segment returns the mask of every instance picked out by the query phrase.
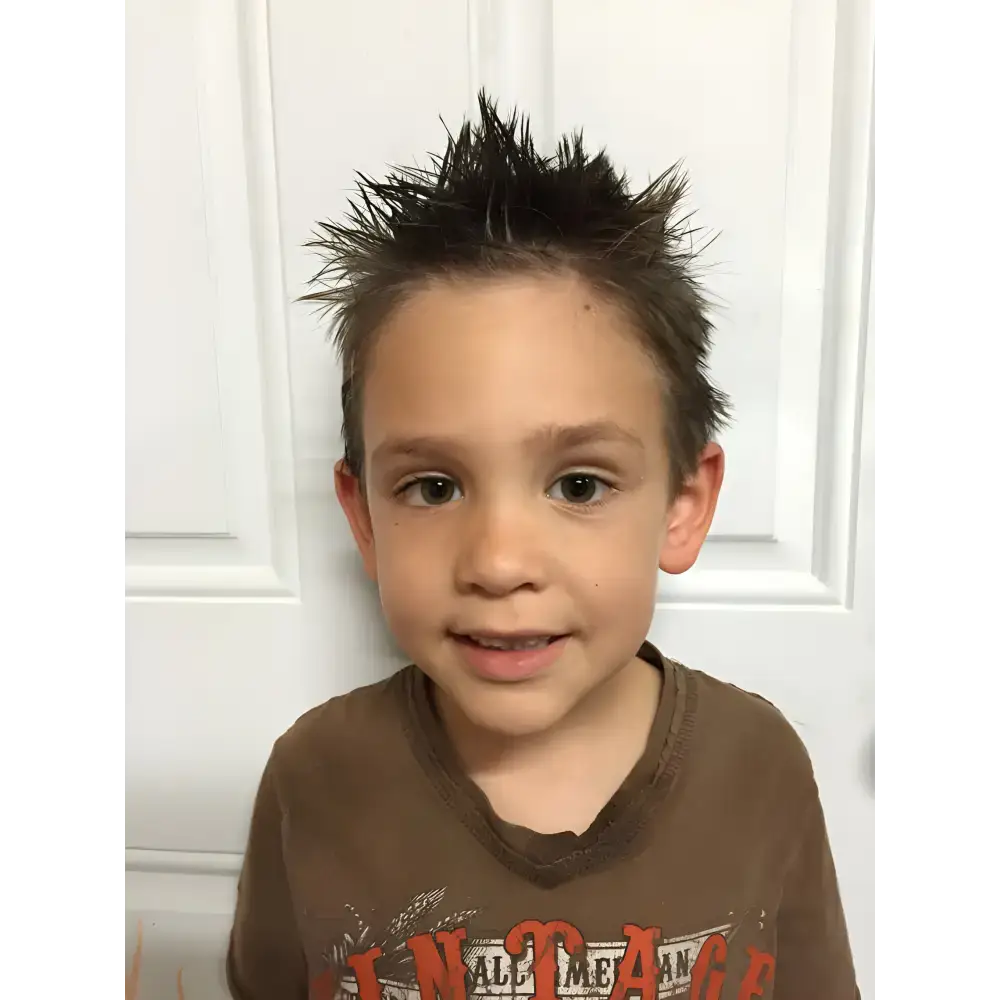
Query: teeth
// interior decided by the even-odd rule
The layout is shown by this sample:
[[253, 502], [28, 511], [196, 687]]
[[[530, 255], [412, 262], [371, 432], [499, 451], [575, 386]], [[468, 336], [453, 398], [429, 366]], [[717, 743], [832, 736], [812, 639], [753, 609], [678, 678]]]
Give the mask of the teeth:
[[485, 648], [501, 650], [525, 650], [541, 648], [549, 644], [551, 637], [538, 637], [505, 639], [493, 637], [467, 636], [470, 640]]

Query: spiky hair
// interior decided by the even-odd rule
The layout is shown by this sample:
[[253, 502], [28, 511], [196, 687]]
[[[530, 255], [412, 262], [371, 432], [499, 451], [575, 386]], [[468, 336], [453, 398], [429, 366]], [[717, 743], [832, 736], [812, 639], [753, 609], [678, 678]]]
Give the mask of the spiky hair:
[[356, 475], [363, 476], [361, 401], [365, 363], [380, 327], [406, 297], [436, 278], [533, 272], [575, 274], [623, 310], [662, 377], [672, 482], [677, 485], [695, 469], [701, 449], [726, 422], [729, 401], [710, 381], [708, 365], [712, 331], [707, 301], [696, 275], [697, 254], [687, 216], [680, 215], [688, 180], [677, 163], [635, 196], [630, 193], [625, 173], [617, 172], [604, 151], [587, 154], [580, 131], [561, 138], [554, 157], [537, 151], [526, 116], [515, 111], [501, 118], [495, 102], [479, 94], [480, 124], [464, 123], [456, 137], [449, 133], [444, 155], [430, 154], [431, 167], [395, 167], [382, 182], [360, 173], [356, 193], [344, 222], [323, 222], [309, 245], [324, 259], [302, 301], [319, 302], [322, 315], [332, 314], [331, 336], [343, 365], [342, 403], [346, 466]]

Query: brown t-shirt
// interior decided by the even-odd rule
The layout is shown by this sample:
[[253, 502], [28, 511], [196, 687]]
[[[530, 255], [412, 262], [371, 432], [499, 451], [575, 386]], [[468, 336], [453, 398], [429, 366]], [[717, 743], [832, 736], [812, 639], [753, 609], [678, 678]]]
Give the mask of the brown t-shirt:
[[661, 700], [643, 757], [585, 834], [539, 834], [504, 823], [458, 766], [434, 711], [428, 679], [413, 666], [385, 681], [331, 700], [303, 716], [274, 746], [256, 798], [227, 961], [229, 987], [236, 1000], [287, 1000], [344, 995], [349, 1000], [617, 1000], [677, 997], [701, 1000], [851, 1000], [859, 995], [822, 811], [807, 752], [784, 717], [763, 699], [663, 658], [646, 643], [638, 654], [664, 671]]

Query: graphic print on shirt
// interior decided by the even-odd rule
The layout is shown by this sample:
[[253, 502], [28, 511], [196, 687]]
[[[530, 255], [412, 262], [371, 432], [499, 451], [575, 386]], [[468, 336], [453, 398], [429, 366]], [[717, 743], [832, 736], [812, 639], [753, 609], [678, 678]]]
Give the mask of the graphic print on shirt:
[[457, 1000], [666, 1000], [675, 996], [717, 1000], [723, 987], [738, 982], [740, 999], [762, 996], [775, 974], [775, 957], [751, 945], [739, 950], [731, 946], [735, 932], [751, 918], [763, 930], [766, 913], [760, 911], [689, 934], [664, 938], [659, 927], [623, 924], [621, 941], [588, 941], [570, 921], [523, 919], [500, 937], [470, 937], [466, 924], [482, 911], [475, 909], [438, 916], [447, 890], [439, 889], [416, 895], [381, 931], [347, 905], [354, 928], [324, 954], [326, 970], [312, 982], [311, 1000]]

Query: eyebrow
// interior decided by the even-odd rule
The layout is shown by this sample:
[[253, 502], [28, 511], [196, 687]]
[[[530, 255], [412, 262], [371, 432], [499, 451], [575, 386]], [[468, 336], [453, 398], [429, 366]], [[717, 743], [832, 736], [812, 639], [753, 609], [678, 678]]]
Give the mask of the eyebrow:
[[[611, 420], [598, 420], [576, 425], [545, 425], [532, 432], [525, 440], [525, 445], [533, 450], [563, 451], [594, 444], [623, 444], [633, 448], [643, 448], [643, 441], [637, 434]], [[372, 455], [372, 464], [394, 458], [411, 456], [437, 457], [472, 448], [468, 438], [435, 436], [389, 437], [377, 446]]]

